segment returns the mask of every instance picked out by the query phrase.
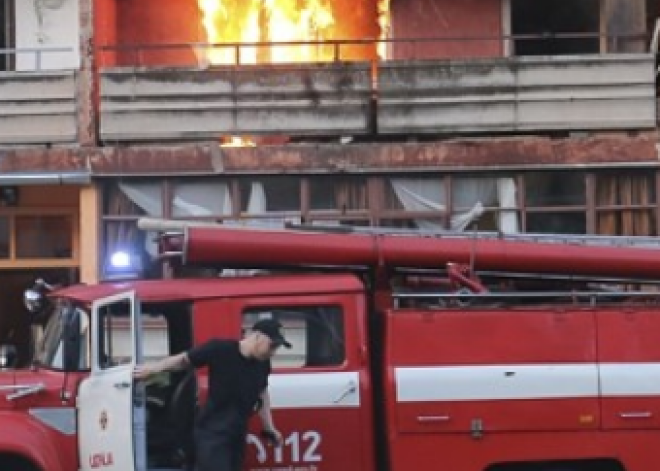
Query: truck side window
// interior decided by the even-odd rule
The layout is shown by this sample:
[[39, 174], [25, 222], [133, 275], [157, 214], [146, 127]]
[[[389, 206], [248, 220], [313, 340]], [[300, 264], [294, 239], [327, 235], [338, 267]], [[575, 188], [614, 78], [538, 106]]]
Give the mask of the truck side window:
[[[127, 315], [121, 312], [113, 312], [105, 307], [100, 314], [100, 326], [101, 350], [99, 354], [100, 367], [105, 368], [130, 363], [133, 356], [131, 345], [131, 338], [130, 321]], [[167, 320], [161, 315], [153, 315], [144, 313], [141, 318], [142, 330], [142, 346], [145, 361], [154, 361], [169, 355], [168, 332]]]
[[103, 369], [105, 369], [124, 364], [130, 363], [133, 358], [133, 354], [131, 345], [131, 332], [130, 319], [126, 314], [128, 307], [124, 313], [116, 307], [117, 305], [103, 307], [99, 312], [99, 359], [99, 366]]
[[256, 321], [265, 318], [275, 318], [282, 324], [284, 333], [287, 339], [292, 345], [291, 349], [282, 348], [272, 359], [273, 368], [309, 368], [339, 366], [345, 361], [344, 321], [342, 309], [338, 306], [268, 306], [246, 309], [243, 313], [243, 331], [247, 332]]

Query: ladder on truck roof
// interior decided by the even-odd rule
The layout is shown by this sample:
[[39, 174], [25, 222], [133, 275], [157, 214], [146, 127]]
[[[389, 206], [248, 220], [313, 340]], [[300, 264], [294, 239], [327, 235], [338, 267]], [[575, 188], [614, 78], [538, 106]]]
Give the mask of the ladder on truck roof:
[[391, 228], [338, 225], [296, 224], [283, 222], [281, 226], [265, 225], [247, 226], [243, 224], [227, 221], [221, 224], [209, 221], [179, 220], [172, 220], [145, 217], [138, 219], [137, 226], [143, 230], [160, 232], [164, 235], [174, 236], [183, 234], [187, 227], [209, 227], [236, 228], [250, 230], [292, 230], [306, 232], [318, 232], [322, 233], [418, 236], [482, 240], [496, 240], [593, 246], [618, 247], [630, 247], [660, 249], [660, 237], [642, 236], [581, 235], [577, 234], [520, 233], [512, 234], [507, 234], [495, 231], [434, 231], [423, 229]]
[[507, 234], [495, 231], [436, 231], [421, 229], [408, 229], [352, 226], [298, 225], [286, 224], [283, 229], [288, 229], [304, 231], [346, 234], [360, 234], [418, 236], [436, 237], [448, 239], [453, 238], [481, 240], [500, 240], [516, 242], [524, 242], [591, 246], [641, 248], [660, 249], [660, 237], [648, 236], [626, 236], [536, 233], [512, 233]]
[[[492, 278], [526, 278], [583, 281], [615, 282], [660, 284], [660, 259], [656, 254], [660, 246], [660, 238], [653, 237], [530, 233], [510, 234], [477, 231], [457, 232], [350, 226], [286, 225], [278, 227], [247, 227], [236, 224], [217, 224], [210, 222], [151, 220], [140, 220], [137, 225], [142, 229], [161, 232], [161, 258], [183, 257], [184, 262], [209, 267], [279, 269], [277, 268], [376, 270], [383, 275], [389, 272], [429, 274], [446, 270], [459, 277], [483, 275]], [[268, 247], [268, 257], [254, 247]]]

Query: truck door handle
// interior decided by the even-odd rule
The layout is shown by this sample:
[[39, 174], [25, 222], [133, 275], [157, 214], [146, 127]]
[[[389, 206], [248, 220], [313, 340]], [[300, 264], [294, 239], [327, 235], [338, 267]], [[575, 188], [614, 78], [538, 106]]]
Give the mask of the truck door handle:
[[450, 420], [450, 416], [446, 415], [441, 415], [443, 416], [417, 416], [417, 421], [420, 423], [427, 423], [442, 422], [446, 422]]
[[353, 380], [349, 381], [349, 382], [346, 387], [332, 402], [336, 404], [340, 402], [347, 396], [352, 393], [356, 392], [356, 384]]
[[121, 390], [129, 388], [132, 385], [128, 382], [117, 382], [119, 383], [115, 383], [114, 386], [116, 389]]
[[620, 418], [627, 419], [639, 419], [650, 418], [654, 415], [649, 411], [640, 411], [638, 412], [623, 412], [619, 413]]

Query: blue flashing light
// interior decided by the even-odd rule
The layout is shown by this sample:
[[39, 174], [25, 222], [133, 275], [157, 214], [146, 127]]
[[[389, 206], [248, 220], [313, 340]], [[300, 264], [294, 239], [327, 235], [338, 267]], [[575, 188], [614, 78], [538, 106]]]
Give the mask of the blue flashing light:
[[104, 278], [109, 280], [130, 279], [138, 278], [141, 276], [143, 267], [141, 258], [132, 252], [124, 250], [118, 250], [110, 255], [105, 264], [104, 273]]
[[118, 269], [125, 268], [129, 268], [131, 265], [131, 257], [129, 253], [123, 251], [119, 251], [112, 254], [110, 258], [110, 267]]

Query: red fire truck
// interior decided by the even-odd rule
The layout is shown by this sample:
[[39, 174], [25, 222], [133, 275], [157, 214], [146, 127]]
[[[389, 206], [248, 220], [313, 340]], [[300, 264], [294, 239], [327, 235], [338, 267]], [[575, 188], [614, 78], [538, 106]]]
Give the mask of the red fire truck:
[[[238, 337], [259, 318], [278, 318], [294, 347], [275, 356], [270, 386], [275, 419], [285, 439], [282, 447], [269, 446], [255, 427], [248, 436], [246, 469], [254, 471], [399, 471], [422, 470], [475, 471], [656, 471], [660, 465], [654, 451], [660, 444], [660, 258], [656, 239], [409, 234], [370, 231], [345, 233], [310, 230], [240, 229], [221, 227], [189, 227], [181, 234], [164, 234], [160, 242], [163, 258], [186, 267], [203, 266], [217, 277], [119, 281], [57, 289], [43, 299], [44, 282], [28, 293], [28, 300], [42, 311], [35, 319], [45, 325], [32, 368], [12, 369], [9, 355], [0, 356], [0, 469], [10, 471], [134, 471], [186, 469], [193, 459], [191, 434], [196, 407], [206, 399], [205, 370], [167, 373], [146, 384], [131, 380], [133, 365], [149, 359], [180, 352], [213, 337]], [[247, 274], [226, 276], [229, 269], [254, 269]]]

